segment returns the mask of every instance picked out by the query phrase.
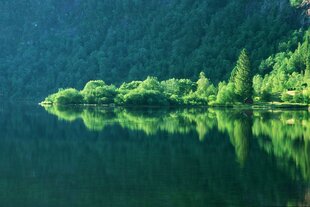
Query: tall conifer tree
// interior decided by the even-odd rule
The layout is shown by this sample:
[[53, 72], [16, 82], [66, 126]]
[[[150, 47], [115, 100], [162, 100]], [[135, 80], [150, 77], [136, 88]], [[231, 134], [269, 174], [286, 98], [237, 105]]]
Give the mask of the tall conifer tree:
[[243, 49], [240, 55], [235, 68], [235, 73], [233, 83], [234, 81], [235, 87], [235, 91], [236, 95], [240, 98], [240, 101], [247, 102], [252, 102], [253, 88], [252, 79], [251, 66], [249, 58], [246, 49]]

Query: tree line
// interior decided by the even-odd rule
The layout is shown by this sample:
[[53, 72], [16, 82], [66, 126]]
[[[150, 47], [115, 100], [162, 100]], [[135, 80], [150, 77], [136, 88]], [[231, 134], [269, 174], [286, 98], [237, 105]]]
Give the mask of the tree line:
[[254, 102], [269, 102], [274, 101], [296, 103], [310, 103], [310, 49], [309, 45], [310, 29], [305, 34], [302, 42], [300, 43], [295, 51], [288, 51], [279, 53], [266, 59], [260, 66], [261, 70], [270, 70], [272, 71], [264, 76], [258, 75], [254, 75], [252, 65], [247, 50], [243, 49], [240, 54], [237, 62], [231, 73], [229, 80], [220, 82], [216, 85], [211, 82], [206, 76], [204, 72], [200, 73], [199, 78], [196, 82], [186, 79], [178, 79], [174, 78], [162, 81], [155, 77], [150, 76], [142, 81], [125, 82], [118, 87], [107, 84], [102, 80], [93, 80], [88, 82], [81, 91], [73, 88], [62, 89], [46, 98], [42, 103], [46, 104], [105, 104], [128, 105], [199, 105], [203, 106], [216, 104], [227, 105], [240, 103], [243, 104], [251, 104]]
[[[149, 0], [104, 0], [100, 1], [88, 0], [83, 1], [73, 0], [64, 1], [58, 0], [51, 1], [29, 0], [8, 1], [4, 0], [0, 2], [0, 27], [3, 32], [0, 36], [0, 90], [3, 95], [13, 99], [30, 98], [38, 100], [60, 88], [72, 87], [82, 89], [87, 81], [97, 79], [103, 79], [108, 84], [114, 84], [119, 86], [124, 82], [129, 82], [135, 80], [143, 80], [150, 76], [157, 77], [162, 80], [171, 78], [197, 80], [201, 70], [216, 86], [221, 81], [229, 79], [231, 71], [243, 47], [249, 51], [253, 73], [258, 73], [263, 76], [271, 71], [259, 69], [261, 61], [276, 53], [283, 51], [283, 44], [289, 41], [290, 49], [296, 48], [303, 34], [299, 31], [300, 25], [298, 9], [292, 7], [289, 0], [254, 0], [250, 1], [230, 0], [171, 0], [167, 1]], [[292, 1], [292, 5], [297, 5], [299, 1]]]

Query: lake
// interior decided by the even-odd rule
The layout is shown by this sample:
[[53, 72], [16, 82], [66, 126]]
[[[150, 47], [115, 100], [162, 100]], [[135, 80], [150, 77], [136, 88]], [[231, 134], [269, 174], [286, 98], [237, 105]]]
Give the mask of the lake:
[[32, 104], [0, 104], [0, 206], [47, 207], [105, 206], [122, 207], [159, 207], [246, 206], [310, 206], [310, 115], [309, 111], [257, 110], [220, 110], [204, 108], [193, 109], [143, 108], [66, 107], [43, 107]]

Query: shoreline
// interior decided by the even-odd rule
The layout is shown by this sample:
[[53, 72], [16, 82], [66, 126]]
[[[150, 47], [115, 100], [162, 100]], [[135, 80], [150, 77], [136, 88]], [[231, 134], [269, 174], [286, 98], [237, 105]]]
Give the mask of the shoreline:
[[270, 103], [265, 103], [243, 104], [239, 103], [235, 104], [215, 104], [202, 106], [196, 105], [127, 105], [105, 104], [60, 104], [42, 103], [42, 102], [38, 104], [43, 107], [46, 106], [53, 106], [74, 107], [104, 107], [109, 108], [114, 107], [135, 108], [205, 108], [226, 109], [230, 109], [251, 110], [259, 110], [264, 109], [268, 110], [273, 109], [288, 109], [297, 110], [295, 109], [304, 110], [308, 110], [310, 113], [310, 105], [307, 104], [295, 103], [276, 102]]

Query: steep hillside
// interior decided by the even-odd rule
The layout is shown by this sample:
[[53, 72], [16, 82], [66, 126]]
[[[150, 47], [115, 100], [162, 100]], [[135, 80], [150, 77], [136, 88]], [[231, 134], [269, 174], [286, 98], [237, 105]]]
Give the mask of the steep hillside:
[[0, 4], [0, 95], [18, 99], [23, 98], [40, 99], [51, 92], [63, 87], [75, 87], [80, 88], [88, 81], [92, 79], [102, 79], [109, 83], [118, 83], [135, 79], [143, 79], [149, 75], [154, 75], [162, 79], [173, 77], [197, 78], [200, 71], [204, 71], [206, 75], [215, 83], [228, 77], [242, 48], [247, 48], [250, 54], [256, 73], [262, 60], [281, 50], [278, 43], [290, 41], [289, 46], [295, 50], [303, 32], [295, 32], [292, 37], [292, 32], [308, 25], [301, 23], [299, 4], [303, 2], [291, 0], [293, 8], [288, 0], [147, 0], [104, 0], [100, 1], [92, 0], [59, 0], [51, 1], [29, 0], [18, 0], [14, 1], [2, 0]]

